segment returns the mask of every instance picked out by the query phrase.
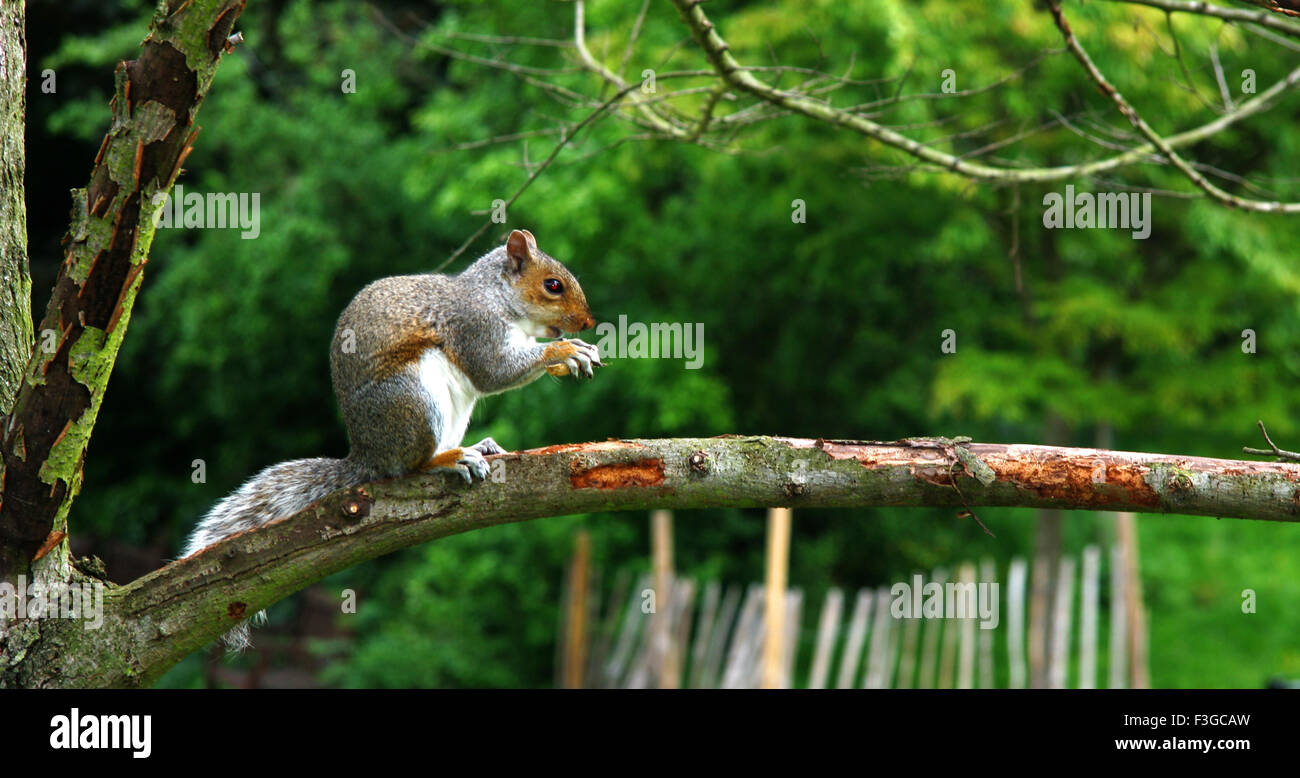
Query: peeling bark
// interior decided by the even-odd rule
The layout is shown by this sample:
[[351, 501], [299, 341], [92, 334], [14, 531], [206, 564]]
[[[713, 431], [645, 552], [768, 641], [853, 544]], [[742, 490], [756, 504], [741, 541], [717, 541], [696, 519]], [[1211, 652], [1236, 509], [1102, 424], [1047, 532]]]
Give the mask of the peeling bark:
[[[0, 501], [0, 582], [27, 572], [38, 550], [52, 537], [65, 532], [67, 511], [80, 488], [85, 451], [130, 315], [154, 233], [153, 216], [178, 175], [197, 132], [195, 115], [211, 84], [229, 32], [243, 8], [244, 0], [171, 0], [160, 5], [137, 60], [118, 64], [112, 123], [96, 158], [89, 186], [74, 193], [69, 231], [64, 240], [65, 258], [39, 330], [55, 333], [52, 350], [33, 349], [13, 409], [2, 429]], [[42, 561], [59, 580], [67, 577], [67, 545], [61, 542]]]
[[[494, 478], [470, 486], [447, 474], [414, 475], [341, 491], [300, 513], [228, 539], [105, 594], [104, 627], [90, 632], [70, 620], [20, 623], [0, 649], [0, 686], [134, 686], [150, 684], [171, 666], [251, 614], [331, 574], [392, 551], [471, 530], [543, 517], [606, 511], [722, 507], [1009, 506], [1188, 514], [1300, 522], [1300, 464], [1255, 462], [1028, 445], [964, 444], [935, 437], [885, 443], [732, 436], [706, 439], [630, 440], [559, 446], [492, 457]], [[962, 446], [989, 467], [993, 478], [973, 478], [952, 452]]]

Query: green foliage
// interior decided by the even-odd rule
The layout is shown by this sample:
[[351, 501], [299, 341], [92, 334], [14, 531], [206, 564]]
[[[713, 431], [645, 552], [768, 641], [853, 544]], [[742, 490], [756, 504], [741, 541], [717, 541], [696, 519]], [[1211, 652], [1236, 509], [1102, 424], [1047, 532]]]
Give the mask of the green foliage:
[[[1065, 184], [999, 188], [926, 172], [882, 181], [866, 169], [908, 161], [862, 137], [802, 119], [761, 122], [736, 140], [736, 155], [669, 142], [623, 142], [636, 128], [610, 119], [581, 134], [510, 210], [510, 226], [525, 226], [580, 275], [599, 320], [702, 322], [706, 357], [700, 371], [673, 360], [615, 360], [588, 385], [552, 379], [481, 403], [469, 436], [492, 435], [510, 449], [595, 438], [756, 433], [874, 439], [961, 433], [983, 440], [1093, 445], [1098, 426], [1113, 426], [1117, 448], [1236, 457], [1263, 417], [1279, 442], [1300, 439], [1300, 267], [1295, 260], [1300, 220], [1235, 213], [1203, 201], [1157, 196], [1151, 239], [1135, 241], [1123, 230], [1043, 230], [1042, 197]], [[76, 532], [140, 542], [167, 532], [175, 549], [202, 511], [258, 469], [280, 460], [347, 450], [328, 384], [327, 347], [337, 313], [369, 279], [437, 267], [477, 226], [494, 198], [508, 198], [557, 140], [554, 134], [457, 151], [457, 144], [551, 128], [582, 116], [519, 76], [448, 58], [392, 32], [467, 49], [448, 32], [567, 36], [573, 23], [567, 3], [404, 3], [387, 24], [354, 2], [296, 2], [250, 6], [240, 25], [249, 40], [220, 67], [182, 183], [188, 191], [261, 193], [261, 237], [244, 241], [233, 230], [159, 231], [140, 299], [91, 445], [84, 490], [69, 519]], [[343, 573], [330, 582], [357, 589], [362, 608], [342, 621], [356, 641], [320, 678], [338, 686], [525, 686], [549, 684], [562, 572], [576, 527], [589, 528], [605, 572], [644, 568], [648, 538], [641, 515], [549, 519], [458, 536]], [[1296, 557], [1285, 553], [1294, 526], [1159, 517], [1140, 520], [1156, 686], [1259, 685], [1269, 674], [1299, 674]], [[979, 89], [1021, 69], [1060, 40], [1047, 15], [1019, 3], [792, 2], [708, 4], [741, 62], [825, 68], [861, 79], [906, 77], [901, 93], [936, 92], [942, 70], [953, 68], [959, 90]], [[826, 588], [901, 580], [916, 570], [1030, 550], [1031, 512], [982, 510], [998, 540], [944, 510], [803, 512], [796, 518], [791, 579], [817, 604]], [[1067, 116], [1125, 126], [1067, 56], [1047, 57], [1001, 88], [947, 101], [911, 100], [877, 110], [938, 148], [963, 154]], [[1209, 115], [1184, 83], [1162, 15], [1098, 4], [1071, 8], [1077, 31], [1101, 67], [1163, 132], [1194, 127]], [[757, 511], [679, 513], [677, 562], [683, 573], [745, 583], [762, 577], [763, 524]], [[1197, 158], [1300, 198], [1288, 177], [1300, 161], [1300, 129], [1267, 119], [1248, 122], [1195, 148]], [[626, 72], [705, 67], [668, 4], [654, 4]], [[139, 20], [89, 38], [68, 38], [49, 63], [107, 68], [130, 52], [145, 25]], [[1013, 164], [1058, 166], [1106, 152], [1059, 128], [1001, 150]], [[591, 49], [616, 66], [639, 3], [593, 2], [588, 9]], [[1256, 68], [1261, 89], [1285, 73], [1260, 42], [1227, 29], [1217, 40], [1227, 73]], [[106, 127], [105, 93], [62, 106], [46, 129], [94, 143]], [[1082, 192], [1132, 186], [1188, 191], [1174, 171], [1149, 165], [1074, 184]], [[478, 54], [542, 68], [575, 61], [566, 49], [478, 45]], [[1203, 52], [1220, 27], [1181, 17], [1173, 25], [1184, 52]], [[1109, 536], [1102, 517], [1070, 515], [1067, 551]], [[890, 98], [900, 86], [893, 83], [848, 86], [832, 95], [838, 105]], [[1200, 95], [1217, 100], [1212, 72], [1199, 66], [1190, 75]], [[1258, 591], [1260, 614], [1241, 615], [1240, 591]], [[942, 330], [957, 332], [957, 354], [939, 353]], [[200, 668], [186, 664], [167, 683], [188, 685]], [[807, 203], [808, 224], [791, 223], [792, 200]], [[340, 93], [343, 70], [356, 71], [356, 94]], [[1244, 329], [1258, 333], [1258, 353], [1242, 353]], [[1051, 418], [1064, 423], [1064, 440], [1045, 441]], [[207, 483], [190, 480], [194, 459], [207, 462]], [[505, 234], [497, 227], [472, 248], [481, 253]], [[591, 90], [590, 77], [573, 74], [570, 87]]]

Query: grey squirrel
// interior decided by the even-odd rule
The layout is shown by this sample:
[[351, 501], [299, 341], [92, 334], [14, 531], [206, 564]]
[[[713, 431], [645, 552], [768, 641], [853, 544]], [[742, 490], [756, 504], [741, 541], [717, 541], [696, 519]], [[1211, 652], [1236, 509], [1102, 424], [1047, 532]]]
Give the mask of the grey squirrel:
[[[287, 461], [268, 467], [211, 508], [191, 534], [183, 554], [185, 558], [231, 535], [294, 514], [335, 491], [383, 478], [434, 470], [456, 473], [468, 482], [488, 476], [486, 456], [505, 452], [491, 437], [465, 448], [461, 444], [476, 399], [526, 385], [544, 374], [593, 377], [593, 368], [602, 365], [596, 348], [578, 339], [562, 339], [563, 333], [587, 330], [595, 323], [581, 286], [567, 267], [538, 249], [532, 233], [515, 229], [503, 245], [486, 254], [456, 276], [425, 274], [383, 278], [363, 288], [341, 314], [333, 338], [330, 363], [333, 387], [347, 430], [350, 448], [345, 459], [316, 458]], [[250, 645], [247, 620], [229, 631], [221, 641], [234, 652]], [[544, 344], [537, 337], [560, 338]]]

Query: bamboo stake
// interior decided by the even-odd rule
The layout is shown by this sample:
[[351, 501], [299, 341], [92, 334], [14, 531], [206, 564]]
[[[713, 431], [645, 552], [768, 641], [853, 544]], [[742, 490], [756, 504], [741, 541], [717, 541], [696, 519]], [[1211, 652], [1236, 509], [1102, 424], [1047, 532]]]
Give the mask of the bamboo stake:
[[682, 665], [687, 654], [690, 632], [690, 623], [693, 613], [696, 585], [694, 579], [682, 578], [675, 582], [671, 624], [670, 649], [676, 659], [678, 673], [677, 678], [681, 679], [681, 671], [685, 669]]
[[1100, 566], [1100, 549], [1095, 545], [1088, 545], [1083, 552], [1082, 583], [1082, 596], [1080, 621], [1078, 689], [1096, 689], [1096, 651]]
[[731, 638], [726, 667], [721, 680], [721, 687], [730, 689], [747, 688], [751, 681], [751, 645], [754, 641], [755, 633], [761, 629], [763, 588], [757, 585], [751, 585], [748, 589], [738, 622]]
[[716, 627], [712, 630], [705, 661], [704, 670], [701, 675], [700, 688], [718, 688], [722, 682], [723, 662], [727, 652], [728, 639], [734, 635], [737, 624], [737, 616], [741, 603], [742, 587], [737, 584], [728, 587], [723, 599]]
[[650, 590], [652, 580], [650, 575], [644, 574], [638, 578], [629, 598], [623, 621], [614, 652], [605, 668], [606, 685], [614, 689], [624, 685], [631, 668], [635, 668], [640, 661], [643, 647], [648, 642], [644, 638], [645, 615], [642, 611], [643, 593]]
[[1027, 682], [1027, 674], [1025, 650], [1025, 592], [1027, 577], [1027, 561], [1022, 557], [1016, 557], [1011, 562], [1008, 575], [1008, 603], [1007, 628], [1009, 679], [1010, 689], [1025, 689]]
[[808, 684], [809, 689], [824, 689], [828, 677], [836, 639], [840, 628], [843, 606], [843, 591], [837, 587], [833, 587], [828, 590], [819, 621], [817, 644]]
[[802, 589], [795, 588], [788, 591], [786, 598], [786, 623], [784, 635], [782, 659], [782, 671], [780, 688], [788, 689], [793, 687], [793, 673], [798, 649], [803, 597]]
[[[946, 599], [945, 597], [945, 618], [938, 619], [935, 623], [943, 623], [943, 629], [939, 667], [938, 688], [945, 689], [951, 689], [955, 686], [959, 644], [961, 634], [960, 625], [953, 623], [952, 619], [947, 618]], [[957, 583], [961, 582], [964, 571], [963, 566], [959, 566], [955, 579]]]
[[[938, 656], [939, 642], [941, 635], [945, 630], [945, 619], [927, 619], [924, 630], [919, 688], [928, 689], [935, 688], [936, 670], [936, 660]], [[942, 589], [946, 583], [948, 574], [944, 568], [937, 568], [933, 573], [930, 580], [938, 585]]]
[[889, 587], [878, 587], [875, 593], [874, 616], [868, 653], [868, 662], [864, 680], [864, 688], [875, 689], [887, 688], [885, 679], [888, 674], [888, 648], [891, 629], [890, 607], [891, 597]]
[[[958, 596], [962, 597], [967, 606], [959, 625], [959, 659], [957, 679], [957, 689], [974, 689], [977, 620], [978, 618], [978, 589], [976, 585], [976, 571], [974, 563], [966, 562], [959, 567], [959, 581], [961, 585]], [[971, 591], [971, 596], [967, 599], [962, 592]]]
[[1117, 515], [1116, 520], [1117, 537], [1116, 544], [1111, 549], [1110, 595], [1109, 687], [1113, 689], [1128, 688], [1128, 641], [1127, 634], [1128, 620], [1127, 616], [1128, 606], [1126, 567], [1124, 556], [1124, 548], [1118, 539], [1120, 521]]
[[589, 660], [588, 677], [594, 679], [595, 683], [604, 688], [609, 688], [606, 670], [611, 654], [611, 648], [617, 632], [621, 607], [629, 591], [630, 573], [627, 569], [623, 569], [615, 576], [614, 589], [607, 603], [598, 640]]
[[671, 608], [673, 589], [673, 557], [672, 512], [665, 510], [652, 511], [652, 548], [655, 583], [656, 610], [651, 621], [653, 636], [653, 655], [657, 663], [656, 672], [659, 689], [679, 688], [679, 667], [671, 645]]
[[569, 587], [569, 601], [565, 649], [563, 688], [574, 689], [583, 688], [587, 649], [587, 607], [588, 577], [590, 558], [590, 534], [585, 530], [580, 530], [575, 537], [575, 548]]
[[1131, 688], [1140, 689], [1150, 688], [1147, 661], [1146, 622], [1142, 593], [1137, 530], [1135, 513], [1123, 512], [1118, 515], [1119, 541], [1124, 550], [1126, 589], [1126, 607], [1127, 613]]
[[787, 508], [771, 508], [768, 513], [766, 579], [762, 687], [767, 689], [780, 688], [783, 671], [783, 651], [785, 631], [785, 612], [789, 557], [789, 545], [791, 526], [791, 511]]
[[1073, 603], [1073, 589], [1075, 570], [1075, 560], [1071, 557], [1062, 553], [1059, 562], [1059, 571], [1056, 588], [1054, 610], [1054, 625], [1052, 629], [1052, 642], [1049, 663], [1049, 688], [1066, 689], [1069, 660], [1070, 629]]
[[921, 625], [924, 620], [921, 613], [913, 613], [912, 618], [907, 619], [903, 629], [903, 633], [896, 687], [902, 689], [912, 688], [915, 678], [916, 667], [918, 663], [916, 654], [919, 649], [919, 640]]
[[860, 589], [857, 593], [854, 610], [852, 615], [847, 643], [841, 661], [839, 674], [837, 680], [837, 688], [842, 689], [852, 688], [861, 658], [868, 620], [874, 596], [873, 592], [867, 589]]
[[[982, 623], [978, 632], [978, 645], [979, 689], [993, 689], [995, 684], [993, 658], [993, 647], [994, 629], [984, 629]], [[980, 581], [990, 597], [995, 597], [993, 585], [996, 581], [996, 567], [993, 559], [985, 557], [980, 564]]]
[[691, 665], [688, 682], [688, 688], [704, 688], [704, 677], [707, 670], [708, 651], [716, 625], [722, 590], [721, 584], [717, 581], [710, 581], [706, 585], [699, 615], [697, 621], [693, 647], [691, 653]]

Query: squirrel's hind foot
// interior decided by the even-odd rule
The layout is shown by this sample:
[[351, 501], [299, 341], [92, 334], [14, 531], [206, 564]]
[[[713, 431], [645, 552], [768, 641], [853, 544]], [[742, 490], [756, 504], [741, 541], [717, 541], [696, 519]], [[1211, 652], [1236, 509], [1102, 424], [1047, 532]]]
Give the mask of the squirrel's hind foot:
[[421, 468], [421, 472], [442, 471], [453, 472], [463, 478], [467, 484], [473, 482], [474, 478], [485, 480], [489, 472], [490, 468], [483, 454], [479, 449], [471, 447], [450, 449], [439, 453], [432, 457], [426, 465]]

